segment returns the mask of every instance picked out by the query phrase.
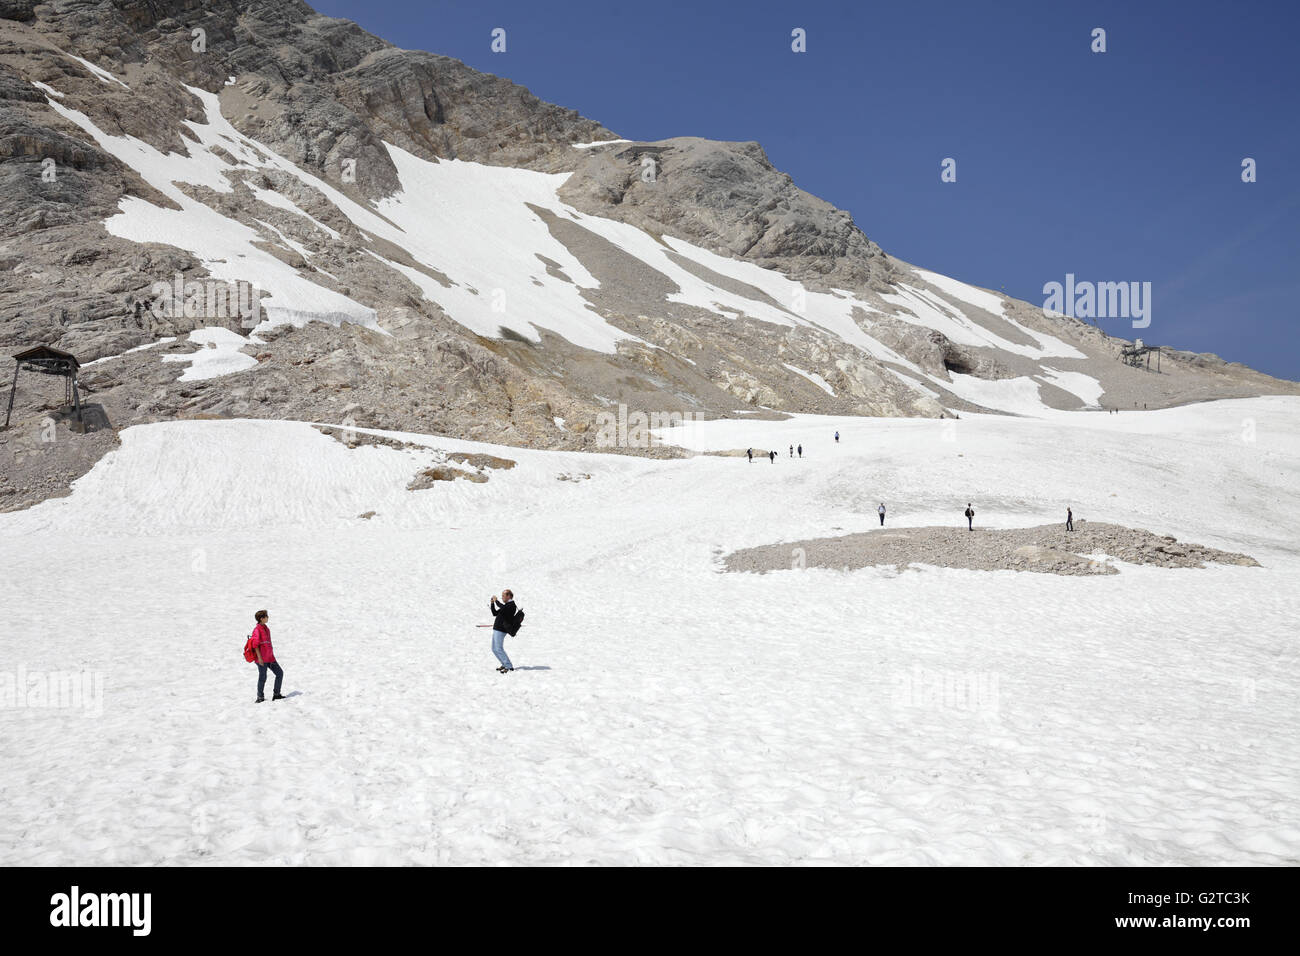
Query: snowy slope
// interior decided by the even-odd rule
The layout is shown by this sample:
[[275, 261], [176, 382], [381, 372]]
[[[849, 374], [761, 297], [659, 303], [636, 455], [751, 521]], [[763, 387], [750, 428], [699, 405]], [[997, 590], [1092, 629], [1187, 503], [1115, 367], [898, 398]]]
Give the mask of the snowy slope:
[[[926, 382], [981, 406], [1027, 416], [1047, 411], [1039, 393], [1041, 383], [1056, 384], [1091, 405], [1103, 390], [1096, 378], [1078, 370], [995, 381], [954, 374], [951, 380], [927, 372], [868, 332], [860, 317], [885, 314], [863, 294], [816, 292], [774, 270], [720, 255], [671, 236], [655, 236], [633, 225], [579, 213], [557, 196], [569, 173], [553, 174], [454, 160], [432, 162], [385, 143], [401, 188], [373, 205], [364, 205], [240, 131], [222, 114], [218, 94], [186, 86], [203, 106], [204, 122], [185, 121], [184, 152], [163, 153], [138, 138], [108, 134], [85, 114], [61, 103], [62, 93], [40, 82], [48, 107], [135, 171], [179, 208], [168, 208], [128, 195], [104, 225], [112, 235], [138, 242], [161, 242], [191, 251], [215, 279], [248, 282], [271, 294], [263, 301], [268, 323], [352, 322], [380, 329], [375, 308], [322, 284], [322, 258], [257, 215], [240, 222], [203, 201], [196, 187], [227, 195], [242, 181], [259, 204], [301, 217], [340, 252], [354, 243], [374, 260], [411, 281], [423, 296], [470, 332], [491, 338], [510, 334], [540, 343], [543, 328], [586, 350], [613, 355], [619, 343], [642, 341], [608, 321], [584, 295], [601, 287], [584, 263], [553, 235], [538, 209], [584, 228], [658, 274], [675, 289], [664, 302], [699, 307], [731, 322], [742, 315], [785, 329], [809, 328], [829, 337], [831, 347], [907, 369], [920, 379], [898, 379], [921, 397], [938, 395]], [[992, 349], [1037, 361], [1086, 358], [1085, 354], [1062, 340], [1020, 324], [1005, 312], [1001, 296], [937, 274], [916, 270], [919, 281], [932, 289], [902, 283], [880, 297], [893, 319], [941, 332], [956, 345]], [[352, 223], [360, 235], [346, 238], [283, 195], [254, 182], [259, 171], [280, 171]], [[258, 245], [280, 245], [314, 264], [301, 272]], [[378, 240], [399, 246], [417, 266], [395, 260]], [[121, 81], [81, 61], [107, 84]], [[996, 320], [1005, 336], [983, 322], [982, 313]], [[248, 366], [231, 361], [229, 372]]]
[[[233, 191], [227, 174], [236, 169], [275, 166], [304, 176], [295, 166], [239, 133], [221, 114], [217, 95], [192, 87], [187, 87], [204, 105], [207, 123], [185, 122], [198, 143], [187, 140], [187, 154], [163, 153], [136, 137], [106, 134], [89, 117], [46, 96], [51, 108], [89, 134], [98, 145], [140, 173], [142, 178], [181, 208], [168, 209], [131, 195], [120, 200], [120, 213], [104, 223], [110, 234], [138, 242], [160, 242], [185, 249], [198, 256], [212, 277], [229, 282], [248, 281], [272, 294], [262, 303], [271, 325], [280, 322], [302, 323], [309, 320], [350, 321], [376, 328], [374, 310], [312, 281], [282, 261], [254, 244], [262, 239], [253, 228], [229, 218], [181, 189], [178, 184], [207, 187], [220, 194]], [[258, 197], [284, 209], [288, 201], [273, 192], [262, 190]], [[240, 161], [234, 166], [213, 151], [218, 146]], [[268, 154], [269, 159], [257, 155], [259, 150]]]
[[[1300, 860], [1298, 710], [1293, 594], [1300, 577], [1300, 452], [1294, 399], [1257, 399], [1127, 416], [1062, 414], [1035, 421], [968, 415], [957, 421], [810, 418], [698, 423], [665, 434], [693, 448], [804, 445], [805, 459], [770, 463], [711, 456], [674, 461], [531, 451], [410, 435], [422, 448], [346, 447], [305, 424], [245, 421], [164, 423], [131, 429], [69, 497], [0, 517], [0, 575], [6, 582], [8, 668], [94, 672], [103, 678], [102, 712], [7, 706], [1, 709], [0, 863], [113, 863], [910, 863], [1294, 864]], [[1102, 579], [929, 568], [718, 574], [718, 555], [742, 546], [871, 528], [882, 499], [893, 526], [956, 523], [967, 499], [991, 527], [1060, 520], [1069, 502], [1078, 518], [1124, 522], [1256, 556], [1264, 567], [1130, 568]], [[257, 607], [268, 607], [290, 700], [253, 706], [254, 671], [238, 654]], [[405, 483], [448, 451], [483, 451], [519, 462], [481, 484], [458, 481], [411, 493]], [[511, 586], [529, 619], [507, 646], [520, 670], [501, 677], [486, 645], [487, 598]]]

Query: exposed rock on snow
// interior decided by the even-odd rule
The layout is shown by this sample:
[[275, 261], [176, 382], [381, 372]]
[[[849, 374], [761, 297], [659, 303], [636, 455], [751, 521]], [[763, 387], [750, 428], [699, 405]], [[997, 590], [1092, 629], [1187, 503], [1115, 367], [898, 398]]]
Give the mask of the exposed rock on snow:
[[458, 452], [447, 455], [448, 461], [466, 464], [478, 470], [491, 469], [508, 470], [514, 468], [517, 463], [512, 460], [482, 453], [468, 454]]
[[[510, 470], [516, 466], [517, 462], [488, 454], [452, 452], [440, 454], [444, 462], [422, 470], [407, 486], [408, 490], [423, 490], [433, 487], [437, 482], [452, 481], [461, 478], [477, 483], [488, 482], [491, 470]], [[462, 465], [468, 467], [456, 467]]]
[[851, 569], [882, 565], [905, 567], [913, 564], [976, 570], [1012, 570], [1071, 575], [1118, 574], [1109, 558], [1133, 564], [1149, 564], [1167, 568], [1203, 568], [1206, 562], [1258, 567], [1258, 562], [1249, 556], [1176, 541], [1173, 537], [1118, 525], [1079, 520], [1071, 533], [1062, 524], [1013, 529], [968, 529], [964, 527], [881, 528], [862, 533], [768, 545], [734, 552], [725, 558], [726, 571], [760, 571], [789, 570], [797, 548], [802, 552], [800, 559], [808, 567]]
[[414, 491], [427, 489], [433, 487], [437, 482], [450, 481], [463, 478], [472, 482], [481, 483], [489, 480], [489, 476], [480, 472], [464, 470], [447, 465], [440, 465], [422, 470], [407, 486], [408, 490]]

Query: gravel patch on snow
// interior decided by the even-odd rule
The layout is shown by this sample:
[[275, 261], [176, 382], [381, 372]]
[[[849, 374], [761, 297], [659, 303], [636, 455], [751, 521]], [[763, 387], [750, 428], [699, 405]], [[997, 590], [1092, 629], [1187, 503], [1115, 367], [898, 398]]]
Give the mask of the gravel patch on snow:
[[1009, 529], [967, 529], [954, 527], [886, 528], [861, 533], [760, 546], [736, 551], [724, 559], [727, 571], [760, 572], [807, 567], [850, 569], [886, 565], [902, 568], [914, 564], [973, 570], [1014, 570], [1071, 575], [1114, 574], [1119, 571], [1106, 557], [1132, 564], [1149, 564], [1171, 568], [1203, 568], [1207, 562], [1245, 566], [1260, 566], [1252, 557], [1177, 541], [1174, 537], [1114, 524], [1077, 522], [1075, 531], [1066, 531], [1063, 524]]

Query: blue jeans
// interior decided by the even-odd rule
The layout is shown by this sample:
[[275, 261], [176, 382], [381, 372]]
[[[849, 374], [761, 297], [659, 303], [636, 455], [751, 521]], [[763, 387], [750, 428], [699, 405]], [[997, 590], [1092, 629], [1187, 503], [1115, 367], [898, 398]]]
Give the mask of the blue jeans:
[[258, 697], [260, 698], [264, 696], [264, 687], [266, 680], [268, 667], [275, 674], [274, 695], [279, 695], [281, 690], [283, 675], [282, 669], [277, 662], [271, 662], [266, 664], [259, 664]]
[[513, 670], [513, 666], [503, 646], [504, 639], [508, 636], [505, 632], [494, 629], [492, 635], [492, 644], [493, 652], [503, 667]]

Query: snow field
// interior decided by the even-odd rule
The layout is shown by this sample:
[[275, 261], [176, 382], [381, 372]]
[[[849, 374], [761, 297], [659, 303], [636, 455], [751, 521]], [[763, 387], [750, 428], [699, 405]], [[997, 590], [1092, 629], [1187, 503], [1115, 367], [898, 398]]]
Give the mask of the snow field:
[[162, 361], [187, 363], [188, 367], [178, 381], [190, 381], [207, 379], [245, 370], [258, 364], [255, 357], [242, 351], [245, 346], [265, 343], [254, 335], [244, 336], [223, 327], [206, 327], [189, 332], [188, 342], [202, 346], [197, 352], [177, 355], [171, 354], [162, 356]]
[[[65, 498], [0, 518], [0, 574], [8, 584], [8, 659], [32, 672], [94, 670], [105, 677], [102, 717], [67, 708], [0, 707], [2, 863], [879, 863], [1287, 864], [1300, 857], [1293, 594], [1300, 566], [1300, 454], [1293, 399], [1259, 399], [1119, 416], [1063, 414], [1037, 422], [976, 415], [953, 421], [829, 418], [693, 423], [665, 433], [695, 449], [804, 445], [805, 460], [754, 461], [708, 455], [678, 462], [532, 451], [410, 435], [429, 449], [348, 448], [303, 423], [181, 422], [138, 427]], [[1101, 579], [930, 568], [718, 574], [717, 557], [740, 546], [870, 529], [883, 499], [890, 527], [957, 522], [968, 499], [981, 526], [1027, 525], [1064, 517], [1124, 522], [1256, 556], [1265, 567], [1131, 568]], [[253, 706], [255, 672], [238, 654], [257, 608], [267, 606], [290, 700]], [[405, 483], [448, 451], [483, 451], [519, 462], [481, 485], [458, 481], [411, 493]], [[528, 620], [507, 647], [519, 671], [501, 677], [489, 650], [487, 598], [511, 586]]]

